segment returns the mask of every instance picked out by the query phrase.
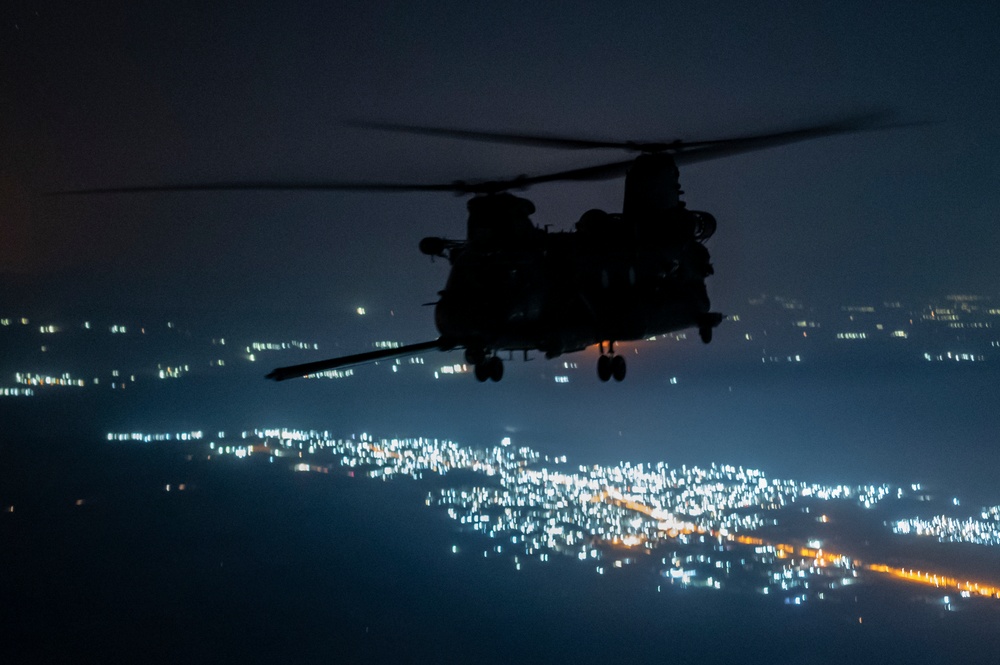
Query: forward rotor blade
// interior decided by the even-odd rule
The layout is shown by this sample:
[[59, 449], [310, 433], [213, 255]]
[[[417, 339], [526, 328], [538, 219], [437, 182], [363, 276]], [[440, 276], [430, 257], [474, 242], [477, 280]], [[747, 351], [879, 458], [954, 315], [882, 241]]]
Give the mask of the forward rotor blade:
[[55, 196], [76, 195], [149, 193], [164, 192], [233, 191], [354, 191], [439, 191], [465, 193], [465, 183], [432, 184], [418, 183], [368, 183], [320, 182], [297, 183], [266, 181], [199, 183], [126, 187], [94, 188], [56, 191], [47, 193]]
[[415, 354], [429, 350], [439, 350], [443, 348], [439, 340], [435, 340], [398, 347], [393, 349], [382, 349], [374, 351], [296, 365], [277, 368], [270, 372], [265, 378], [280, 381], [305, 376], [343, 367], [352, 366], [385, 359]]
[[178, 192], [270, 191], [274, 192], [289, 191], [333, 192], [338, 191], [411, 192], [449, 192], [457, 194], [487, 194], [528, 187], [535, 184], [561, 180], [598, 180], [620, 177], [632, 160], [624, 160], [611, 163], [537, 176], [519, 176], [512, 179], [484, 181], [456, 181], [449, 183], [367, 183], [323, 182], [299, 183], [260, 181], [197, 183], [127, 187], [95, 188], [55, 191], [47, 194], [57, 196]]
[[525, 176], [509, 181], [510, 188], [525, 187], [548, 182], [563, 181], [594, 181], [612, 179], [623, 176], [629, 167], [634, 163], [634, 159], [629, 159], [598, 165], [536, 176]]

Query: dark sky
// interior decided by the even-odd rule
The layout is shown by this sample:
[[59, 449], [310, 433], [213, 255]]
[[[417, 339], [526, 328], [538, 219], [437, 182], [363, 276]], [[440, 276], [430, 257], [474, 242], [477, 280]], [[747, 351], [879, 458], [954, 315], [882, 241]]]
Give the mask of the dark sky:
[[[440, 194], [199, 193], [50, 198], [38, 192], [75, 188], [244, 179], [438, 181], [533, 174], [616, 159], [616, 152], [566, 152], [390, 134], [344, 126], [345, 118], [622, 139], [704, 139], [775, 129], [876, 109], [892, 109], [901, 121], [937, 121], [934, 125], [827, 139], [685, 167], [681, 178], [690, 207], [715, 213], [721, 226], [710, 244], [717, 270], [709, 285], [717, 310], [732, 311], [743, 296], [760, 291], [853, 302], [964, 291], [997, 295], [1000, 273], [999, 187], [1000, 11], [993, 2], [830, 2], [582, 3], [558, 10], [553, 3], [395, 2], [199, 3], [182, 9], [173, 3], [121, 3], [117, 10], [75, 3], [6, 2], [0, 12], [0, 269], [7, 290], [44, 283], [37, 298], [79, 298], [82, 303], [338, 311], [361, 302], [412, 317], [416, 337], [432, 333], [426, 303], [444, 283], [446, 264], [431, 265], [415, 248], [422, 235], [463, 235], [464, 200]], [[620, 210], [621, 181], [543, 185], [529, 192], [538, 207], [535, 222], [568, 229], [589, 207]]]
[[[444, 194], [206, 192], [56, 197], [42, 195], [54, 190], [232, 180], [443, 182], [544, 173], [622, 158], [614, 151], [569, 152], [375, 132], [345, 125], [353, 119], [627, 140], [711, 139], [774, 130], [886, 108], [902, 122], [934, 121], [917, 127], [828, 138], [682, 168], [688, 206], [715, 214], [720, 227], [709, 243], [717, 273], [707, 282], [715, 311], [739, 314], [747, 296], [763, 292], [848, 304], [968, 292], [1000, 297], [1000, 129], [1000, 5], [994, 0], [544, 2], [415, 1], [59, 2], [0, 1], [0, 316], [19, 315], [19, 308], [192, 309], [277, 320], [276, 311], [324, 321], [294, 334], [346, 353], [367, 350], [331, 336], [348, 336], [334, 325], [358, 305], [396, 317], [365, 320], [378, 337], [416, 343], [436, 337], [430, 307], [447, 275], [446, 261], [431, 262], [416, 249], [423, 235], [464, 236], [465, 199]], [[708, 366], [722, 339], [708, 349], [692, 344], [660, 364], [631, 363], [627, 385], [603, 393], [591, 368], [564, 391], [534, 389], [556, 363], [509, 364], [536, 382], [507, 378], [490, 393], [411, 376], [387, 382], [385, 366], [346, 382], [264, 382], [265, 363], [251, 381], [192, 374], [191, 383], [74, 401], [57, 412], [44, 399], [12, 417], [23, 440], [62, 426], [73, 429], [72, 441], [116, 418], [139, 429], [160, 418], [205, 429], [246, 420], [446, 437], [479, 446], [511, 433], [521, 443], [590, 464], [619, 458], [703, 464], [720, 461], [764, 468], [770, 475], [822, 482], [937, 480], [995, 496], [996, 409], [993, 374], [920, 374], [834, 359], [799, 375], [790, 367]], [[526, 193], [537, 205], [536, 224], [568, 230], [588, 208], [620, 211], [623, 182], [545, 184]], [[376, 608], [391, 603], [416, 626], [427, 621], [396, 587], [398, 566]], [[345, 572], [324, 559], [318, 594]], [[267, 495], [269, 519], [295, 524]], [[190, 595], [193, 578], [185, 577], [166, 596]], [[340, 534], [321, 510], [318, 533]], [[254, 534], [285, 532], [254, 523]], [[632, 626], [650, 626], [612, 608]], [[127, 560], [149, 567], [129, 549]]]

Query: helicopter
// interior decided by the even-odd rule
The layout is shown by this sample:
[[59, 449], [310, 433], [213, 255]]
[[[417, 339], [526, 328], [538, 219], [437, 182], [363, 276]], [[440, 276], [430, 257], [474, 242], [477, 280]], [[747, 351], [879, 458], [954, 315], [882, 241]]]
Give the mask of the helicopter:
[[[615, 345], [694, 328], [707, 345], [725, 316], [712, 311], [705, 281], [715, 272], [705, 244], [717, 230], [717, 220], [708, 212], [689, 209], [682, 198], [678, 166], [832, 135], [888, 128], [882, 112], [763, 134], [699, 141], [607, 141], [541, 134], [508, 133], [376, 122], [348, 123], [368, 129], [562, 149], [627, 151], [635, 156], [562, 172], [500, 180], [439, 183], [303, 183], [243, 182], [79, 190], [70, 193], [113, 193], [162, 191], [247, 190], [324, 190], [449, 192], [472, 196], [468, 200], [466, 238], [424, 237], [418, 250], [429, 257], [446, 259], [451, 269], [433, 311], [439, 338], [429, 341], [273, 369], [265, 378], [278, 381], [320, 373], [344, 367], [425, 352], [462, 350], [478, 381], [501, 381], [505, 371], [500, 352], [542, 353], [548, 359], [598, 346], [597, 375], [601, 382], [624, 380], [627, 370], [625, 358], [616, 352]], [[534, 203], [511, 192], [550, 182], [618, 179], [625, 176], [621, 211], [586, 210], [571, 230], [553, 232], [532, 222]]]

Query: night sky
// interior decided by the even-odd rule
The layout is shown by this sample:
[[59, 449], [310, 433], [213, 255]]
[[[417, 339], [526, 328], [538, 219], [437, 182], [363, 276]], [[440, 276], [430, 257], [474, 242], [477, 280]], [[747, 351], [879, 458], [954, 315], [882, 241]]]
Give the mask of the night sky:
[[[378, 132], [345, 125], [355, 119], [619, 139], [706, 139], [771, 130], [883, 109], [901, 123], [929, 121], [934, 124], [830, 138], [684, 167], [681, 176], [689, 206], [716, 214], [720, 229], [709, 244], [717, 270], [708, 287], [716, 309], [730, 312], [750, 294], [764, 292], [844, 302], [968, 292], [996, 294], [1000, 157], [997, 8], [994, 3], [841, 2], [833, 3], [575, 3], [572, 11], [540, 3], [374, 3], [220, 3], [180, 10], [175, 4], [127, 3], [115, 9], [70, 3], [6, 3], [0, 13], [0, 265], [5, 297], [115, 307], [146, 305], [251, 311], [341, 311], [360, 303], [389, 310], [413, 325], [412, 342], [434, 334], [426, 303], [444, 283], [446, 264], [431, 265], [415, 248], [423, 235], [463, 236], [464, 200], [444, 194], [318, 193], [203, 193], [46, 198], [44, 192], [78, 188], [253, 179], [434, 182], [543, 173], [621, 158], [615, 151], [558, 151]], [[587, 208], [620, 209], [620, 181], [540, 185], [528, 193], [537, 205], [536, 223], [568, 230]]]
[[[616, 150], [560, 151], [364, 129], [357, 120], [640, 142], [738, 137], [883, 111], [893, 129], [847, 134], [681, 167], [687, 206], [716, 215], [719, 230], [708, 242], [716, 273], [706, 282], [714, 311], [740, 315], [763, 292], [847, 316], [842, 307], [902, 302], [898, 312], [920, 312], [931, 300], [958, 293], [1000, 298], [1000, 129], [1000, 4], [982, 1], [696, 2], [159, 2], [98, 3], [7, 1], [0, 4], [0, 317], [31, 316], [30, 326], [9, 325], [0, 352], [10, 370], [101, 377], [101, 382], [4, 403], [0, 421], [0, 528], [0, 624], [16, 638], [0, 649], [80, 660], [81, 645], [128, 660], [356, 660], [551, 661], [660, 656], [682, 646], [675, 662], [791, 662], [994, 661], [996, 613], [944, 621], [922, 601], [901, 607], [870, 596], [863, 629], [850, 602], [801, 615], [740, 597], [633, 594], [626, 578], [555, 566], [512, 579], [507, 562], [448, 556], [457, 532], [441, 513], [426, 510], [424, 486], [290, 475], [270, 465], [187, 464], [173, 447], [110, 446], [105, 433], [283, 426], [452, 439], [471, 446], [494, 445], [501, 437], [588, 465], [630, 460], [684, 464], [730, 463], [762, 468], [773, 477], [823, 483], [924, 483], [996, 506], [999, 417], [996, 362], [925, 363], [924, 351], [951, 352], [939, 338], [911, 339], [892, 358], [879, 339], [864, 347], [810, 337], [807, 362], [770, 363], [767, 331], [750, 345], [726, 321], [708, 348], [695, 338], [645, 345], [623, 385], [602, 385], [593, 371], [594, 351], [549, 361], [510, 362], [504, 382], [479, 386], [470, 375], [430, 380], [437, 363], [462, 362], [459, 354], [427, 356], [427, 366], [361, 368], [351, 380], [265, 382], [273, 365], [319, 359], [278, 352], [250, 361], [231, 343], [232, 363], [204, 362], [181, 381], [160, 381], [120, 353], [138, 340], [165, 362], [215, 352], [215, 338], [319, 341], [321, 357], [367, 351], [375, 339], [415, 343], [436, 338], [431, 307], [448, 274], [447, 260], [431, 261], [416, 248], [422, 236], [465, 237], [466, 199], [448, 194], [349, 192], [217, 192], [51, 195], [66, 190], [234, 181], [445, 182], [544, 174], [624, 159]], [[588, 208], [620, 212], [623, 180], [542, 184], [528, 191], [537, 225], [568, 231]], [[150, 326], [151, 335], [113, 335], [103, 326], [120, 320]], [[571, 386], [552, 383], [563, 361], [579, 361]], [[51, 322], [65, 328], [47, 351], [36, 328]], [[159, 488], [184, 476], [193, 484], [180, 500]], [[784, 301], [761, 299], [760, 321]]]

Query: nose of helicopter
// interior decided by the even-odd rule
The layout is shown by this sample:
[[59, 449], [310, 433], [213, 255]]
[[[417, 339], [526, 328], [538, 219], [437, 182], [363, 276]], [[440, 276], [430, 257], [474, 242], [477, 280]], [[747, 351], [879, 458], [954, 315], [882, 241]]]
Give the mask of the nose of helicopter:
[[484, 329], [481, 320], [485, 312], [485, 308], [482, 303], [470, 298], [463, 298], [445, 291], [441, 293], [441, 297], [435, 308], [435, 324], [441, 336], [451, 339], [467, 339], [474, 336], [476, 331]]

